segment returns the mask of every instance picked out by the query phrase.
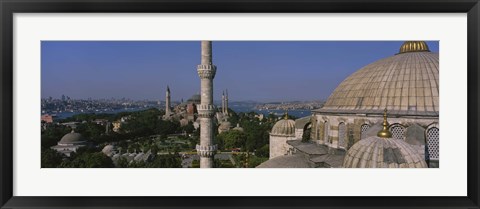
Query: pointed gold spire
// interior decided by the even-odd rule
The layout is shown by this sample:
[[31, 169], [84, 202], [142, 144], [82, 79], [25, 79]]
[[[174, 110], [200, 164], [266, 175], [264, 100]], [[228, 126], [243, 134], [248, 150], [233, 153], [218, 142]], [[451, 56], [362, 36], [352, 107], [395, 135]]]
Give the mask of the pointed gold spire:
[[384, 118], [383, 122], [382, 126], [383, 124], [383, 129], [377, 133], [377, 136], [383, 138], [390, 138], [392, 137], [392, 133], [390, 132], [388, 128], [389, 124], [387, 120], [387, 108], [385, 108], [384, 111], [384, 116], [383, 114]]
[[285, 114], [285, 115], [284, 119], [287, 120], [288, 120], [288, 111], [286, 109]]

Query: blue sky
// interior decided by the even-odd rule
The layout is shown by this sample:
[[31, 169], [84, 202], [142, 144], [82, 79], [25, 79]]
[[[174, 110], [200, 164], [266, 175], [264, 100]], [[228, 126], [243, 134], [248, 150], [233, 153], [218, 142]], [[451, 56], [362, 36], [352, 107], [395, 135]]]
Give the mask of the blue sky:
[[[76, 99], [87, 98], [120, 98], [164, 100], [166, 85], [170, 86], [173, 100], [186, 99], [200, 90], [200, 81], [195, 68], [200, 62], [200, 41], [43, 41], [41, 49], [41, 85], [42, 99], [50, 96], [57, 98], [64, 94]], [[213, 41], [213, 61], [217, 68], [217, 73], [214, 82], [214, 100], [220, 100], [223, 89], [228, 89], [231, 102], [248, 100], [265, 101], [325, 100], [340, 82], [349, 75], [362, 67], [379, 59], [391, 56], [397, 53], [403, 41]], [[439, 52], [439, 41], [427, 41], [431, 51]]]

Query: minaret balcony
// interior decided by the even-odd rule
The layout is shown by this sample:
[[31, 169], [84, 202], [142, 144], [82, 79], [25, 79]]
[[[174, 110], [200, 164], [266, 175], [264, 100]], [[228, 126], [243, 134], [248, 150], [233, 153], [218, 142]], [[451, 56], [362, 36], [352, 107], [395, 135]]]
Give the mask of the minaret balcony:
[[209, 104], [210, 105], [199, 104], [198, 106], [197, 104], [197, 108], [198, 116], [201, 117], [213, 117], [216, 111], [214, 106]]
[[214, 65], [198, 65], [197, 67], [197, 71], [200, 78], [203, 79], [214, 79], [216, 72], [216, 66]]
[[216, 153], [217, 149], [217, 145], [211, 145], [207, 146], [203, 145], [198, 145], [197, 143], [196, 147], [197, 153], [200, 157], [213, 157]]

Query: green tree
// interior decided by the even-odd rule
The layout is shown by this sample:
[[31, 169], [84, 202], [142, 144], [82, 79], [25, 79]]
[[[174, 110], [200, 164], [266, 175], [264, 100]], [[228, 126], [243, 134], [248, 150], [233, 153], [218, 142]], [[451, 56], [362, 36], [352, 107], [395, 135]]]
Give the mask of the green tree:
[[41, 152], [41, 167], [44, 168], [55, 168], [61, 165], [62, 161], [62, 160], [64, 156], [56, 151], [49, 148], [43, 148]]
[[75, 168], [109, 168], [114, 167], [113, 161], [108, 157], [102, 153], [100, 152], [93, 152], [95, 153], [88, 152], [84, 152], [80, 154], [79, 154], [69, 161], [64, 161], [66, 162], [62, 163], [62, 167]]

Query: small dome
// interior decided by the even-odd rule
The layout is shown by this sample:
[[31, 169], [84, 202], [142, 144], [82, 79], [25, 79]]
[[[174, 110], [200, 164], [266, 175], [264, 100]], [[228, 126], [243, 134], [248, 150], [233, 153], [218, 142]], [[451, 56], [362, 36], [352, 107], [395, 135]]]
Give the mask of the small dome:
[[295, 121], [290, 119], [283, 119], [279, 121], [273, 126], [271, 133], [270, 134], [270, 135], [285, 136], [295, 136]]
[[74, 130], [72, 130], [72, 132], [67, 134], [63, 136], [59, 142], [59, 144], [67, 144], [78, 143], [82, 143], [86, 141], [84, 137], [79, 133], [74, 132]]
[[354, 144], [347, 152], [343, 163], [343, 167], [348, 168], [424, 168], [428, 167], [423, 157], [410, 145], [402, 140], [389, 138], [381, 138], [377, 136], [373, 136], [361, 140]]
[[114, 154], [115, 148], [114, 146], [109, 144], [110, 145], [106, 145], [102, 150], [102, 154], [103, 153], [108, 156], [112, 156]]

